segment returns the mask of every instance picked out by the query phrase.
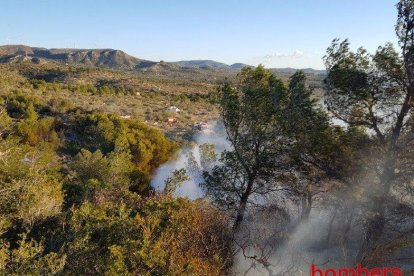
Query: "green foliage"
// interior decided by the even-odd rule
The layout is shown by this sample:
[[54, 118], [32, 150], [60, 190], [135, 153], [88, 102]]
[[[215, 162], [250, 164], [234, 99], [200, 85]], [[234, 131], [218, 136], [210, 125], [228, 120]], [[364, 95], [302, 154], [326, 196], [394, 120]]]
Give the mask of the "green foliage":
[[50, 111], [56, 114], [60, 114], [69, 113], [70, 110], [74, 109], [74, 104], [71, 102], [67, 100], [62, 100], [54, 99], [52, 98], [48, 103], [48, 105], [50, 109]]
[[161, 164], [169, 160], [178, 147], [176, 143], [170, 141], [159, 131], [140, 122], [132, 120], [124, 120], [115, 115], [93, 114], [81, 118], [73, 117], [74, 127], [74, 132], [78, 138], [73, 144], [75, 150], [83, 148], [93, 152], [99, 149], [105, 155], [113, 151], [125, 151], [131, 154], [132, 160], [138, 169], [148, 176], [151, 173]]
[[225, 151], [222, 155], [220, 160], [222, 164], [215, 167], [211, 173], [204, 173], [205, 179], [204, 187], [208, 194], [220, 205], [233, 209], [237, 212], [237, 218], [234, 225], [236, 229], [242, 221], [248, 200], [252, 194], [263, 194], [274, 188], [278, 174], [280, 161], [286, 142], [282, 139], [281, 132], [282, 128], [278, 120], [281, 113], [281, 103], [285, 100], [287, 93], [287, 87], [269, 71], [260, 66], [255, 69], [246, 67], [240, 72], [237, 87], [227, 83], [219, 90], [218, 100], [220, 104], [222, 118], [229, 139], [234, 151]]
[[92, 153], [87, 150], [83, 149], [75, 156], [73, 163], [71, 162], [67, 180], [65, 185], [66, 195], [66, 205], [69, 207], [74, 204], [78, 205], [87, 200], [95, 202], [105, 200], [105, 196], [109, 194], [113, 198], [122, 196], [131, 186], [134, 167], [131, 161], [131, 157], [126, 152], [116, 152], [109, 154], [107, 158], [98, 150]]
[[212, 168], [218, 160], [218, 154], [217, 156], [215, 145], [206, 143], [203, 144], [199, 146], [200, 159], [200, 163], [201, 167], [204, 171], [208, 171], [212, 169]]
[[[1, 103], [2, 112], [0, 150], [0, 274], [15, 275], [39, 275], [76, 274], [90, 272], [105, 274], [151, 274], [152, 269], [172, 274], [176, 271], [214, 271], [211, 276], [221, 269], [223, 260], [205, 254], [198, 256], [196, 250], [201, 250], [201, 244], [189, 245], [190, 254], [184, 244], [190, 237], [182, 238], [186, 230], [177, 234], [175, 242], [169, 239], [176, 228], [188, 224], [188, 214], [180, 215], [184, 207], [201, 208], [198, 204], [176, 202], [172, 199], [153, 198], [142, 202], [137, 194], [149, 189], [148, 185], [151, 174], [158, 166], [172, 157], [179, 145], [169, 140], [160, 132], [137, 121], [121, 119], [117, 116], [97, 113], [87, 114], [80, 110], [69, 114], [59, 113], [67, 110], [65, 102], [55, 102], [55, 107], [45, 105], [35, 98], [14, 94]], [[160, 241], [153, 240], [153, 233], [142, 234], [157, 218], [159, 226], [155, 230], [160, 237]], [[164, 223], [175, 217], [181, 218], [168, 228]], [[143, 250], [142, 256], [136, 259], [130, 258], [138, 250]], [[153, 208], [161, 208], [159, 216], [150, 214]], [[151, 253], [151, 241], [158, 250]], [[173, 258], [177, 265], [171, 265], [168, 258]], [[197, 210], [203, 219], [204, 209]], [[146, 214], [141, 217], [137, 214], [145, 210]], [[204, 235], [208, 235], [209, 228], [204, 228]], [[72, 149], [73, 155], [68, 155], [68, 148]], [[88, 217], [88, 221], [80, 222], [83, 217]], [[14, 116], [15, 122], [9, 117], [10, 113]], [[120, 241], [118, 237], [124, 237], [126, 241]], [[200, 222], [194, 221], [195, 227]], [[33, 83], [44, 84], [40, 81]]]
[[[169, 197], [161, 197], [135, 201], [131, 206], [122, 204], [108, 208], [94, 206], [89, 203], [83, 204], [78, 210], [74, 211], [70, 224], [74, 239], [68, 246], [68, 256], [65, 269], [68, 273], [82, 274], [151, 275], [218, 275], [225, 263], [225, 241], [227, 232], [224, 218], [212, 209], [202, 207], [197, 203], [182, 199], [173, 200]], [[209, 243], [208, 247], [200, 246], [200, 243]]]
[[11, 126], [12, 120], [8, 114], [6, 109], [4, 105], [4, 101], [1, 97], [0, 99], [0, 136], [9, 130]]
[[54, 164], [55, 160], [52, 152], [35, 150], [29, 147], [21, 146], [11, 140], [7, 141], [0, 140], [0, 188], [1, 192], [0, 201], [0, 233], [5, 231], [15, 223], [22, 223], [27, 226], [29, 226], [38, 221], [55, 215], [59, 213], [63, 200], [63, 194], [61, 190], [61, 183]]
[[33, 240], [28, 239], [25, 235], [21, 235], [16, 248], [12, 249], [8, 242], [0, 241], [0, 274], [5, 275], [56, 275], [62, 272], [65, 262], [65, 256], [61, 256], [55, 252], [44, 254], [44, 245]]
[[22, 139], [22, 142], [27, 143], [32, 146], [36, 146], [42, 143], [47, 143], [51, 146], [56, 147], [60, 144], [60, 140], [57, 133], [54, 128], [55, 128], [55, 119], [51, 117], [47, 117], [37, 120], [36, 116], [30, 119], [28, 118], [20, 122], [15, 125], [15, 130], [14, 134]]
[[37, 115], [36, 108], [41, 106], [41, 100], [36, 97], [26, 96], [21, 93], [14, 93], [5, 98], [7, 113], [13, 118], [23, 118], [29, 120], [37, 120]]
[[[220, 206], [237, 212], [233, 230], [237, 230], [242, 221], [250, 197], [270, 194], [282, 188], [308, 200], [311, 207], [311, 179], [335, 178], [340, 180], [361, 165], [354, 160], [358, 155], [354, 154], [368, 144], [368, 139], [364, 132], [358, 133], [354, 128], [347, 131], [331, 126], [327, 115], [312, 98], [312, 90], [308, 87], [305, 75], [300, 70], [291, 76], [289, 84], [287, 87], [271, 73], [262, 67], [254, 69], [244, 68], [239, 76], [238, 85], [225, 84], [218, 93], [223, 119], [233, 150], [223, 152], [219, 163], [209, 172], [204, 173], [205, 181], [203, 185], [208, 195]], [[356, 145], [359, 141], [363, 145]]]
[[368, 189], [370, 190], [365, 200], [371, 203], [366, 220], [367, 222], [362, 245], [357, 258], [364, 261], [368, 260], [380, 241], [386, 227], [386, 210], [390, 210], [389, 199], [397, 191], [402, 194], [406, 192], [403, 179], [398, 172], [405, 171], [405, 175], [409, 174], [403, 164], [412, 161], [404, 152], [409, 152], [411, 147], [410, 128], [408, 123], [413, 109], [414, 87], [414, 6], [413, 0], [401, 0], [397, 5], [398, 17], [396, 27], [396, 32], [400, 48], [397, 52], [390, 43], [378, 48], [376, 52], [370, 56], [364, 48], [359, 48], [356, 52], [351, 51], [347, 40], [340, 42], [337, 38], [333, 41], [324, 58], [327, 69], [327, 77], [325, 81], [327, 85], [326, 103], [333, 116], [345, 122], [350, 128], [349, 133], [359, 134], [366, 133], [371, 140], [370, 150], [371, 158], [365, 162], [365, 166], [374, 168], [375, 174], [370, 177], [372, 182]]
[[97, 92], [97, 91], [96, 87], [91, 84], [84, 84], [78, 85], [71, 83], [69, 85], [68, 83], [68, 88], [71, 92], [76, 93], [87, 94], [85, 93], [96, 94]]
[[38, 117], [37, 113], [34, 108], [33, 103], [29, 103], [29, 104], [23, 116], [23, 118], [30, 122], [31, 121], [35, 121], [39, 118]]
[[[352, 52], [349, 47], [349, 42], [345, 40], [341, 42], [334, 40], [328, 49], [327, 54], [324, 58], [328, 71], [328, 75], [326, 81], [328, 92], [326, 96], [326, 103], [331, 112], [337, 117], [345, 122], [355, 126], [360, 126], [374, 130], [381, 140], [384, 136], [383, 130], [389, 127], [394, 120], [383, 120], [388, 117], [392, 118], [392, 111], [399, 106], [404, 95], [404, 90], [401, 85], [405, 82], [405, 70], [402, 61], [393, 46], [389, 43], [383, 47], [379, 47], [377, 51], [374, 55], [369, 55], [364, 48], [359, 48], [357, 52]], [[383, 76], [378, 79], [379, 75]]]

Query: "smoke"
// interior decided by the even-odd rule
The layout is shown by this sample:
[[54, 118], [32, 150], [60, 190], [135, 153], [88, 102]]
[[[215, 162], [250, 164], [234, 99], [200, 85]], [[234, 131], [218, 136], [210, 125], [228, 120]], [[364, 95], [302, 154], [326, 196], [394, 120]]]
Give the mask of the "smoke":
[[[377, 193], [378, 179], [374, 171], [368, 167], [361, 170], [351, 183], [346, 185], [336, 182], [326, 180], [319, 191], [314, 192], [312, 202], [312, 208], [308, 219], [301, 220], [301, 207], [293, 194], [268, 199], [268, 206], [264, 206], [267, 212], [252, 209], [244, 222], [244, 226], [236, 238], [240, 249], [236, 255], [234, 270], [237, 275], [310, 275], [310, 268], [312, 264], [322, 268], [354, 267], [358, 261], [357, 256], [365, 237], [366, 220], [372, 209], [369, 198], [374, 197]], [[370, 163], [379, 163], [380, 156], [368, 156]], [[386, 235], [393, 236], [396, 230], [386, 226]], [[397, 230], [402, 230], [403, 223], [399, 220]], [[270, 204], [275, 204], [280, 207], [269, 210]], [[391, 213], [387, 219], [395, 219], [396, 213]], [[413, 225], [407, 226], [407, 228], [413, 229]], [[285, 198], [283, 202], [279, 197]], [[284, 211], [287, 215], [283, 216]]]
[[[194, 155], [198, 154], [198, 146], [194, 146], [193, 148], [184, 148], [179, 151], [177, 159], [166, 163], [161, 166], [157, 169], [156, 173], [151, 182], [151, 186], [158, 191], [163, 191], [165, 186], [165, 182], [169, 176], [171, 176], [173, 171], [179, 169], [186, 168], [187, 157], [189, 152], [193, 152]], [[182, 186], [178, 188], [175, 192], [175, 196], [187, 197], [191, 199], [196, 199], [202, 197], [203, 193], [199, 186], [199, 180], [191, 177], [189, 181], [185, 181]]]
[[[332, 225], [331, 225], [334, 208], [319, 208], [312, 211], [307, 221], [299, 222], [294, 220], [288, 224], [284, 219], [277, 215], [277, 210], [272, 210], [270, 214], [261, 215], [256, 212], [252, 215], [256, 217], [249, 220], [236, 237], [239, 250], [235, 258], [234, 271], [236, 275], [247, 275], [251, 276], [266, 275], [310, 275], [309, 271], [311, 264], [321, 267], [333, 268], [354, 265], [358, 242], [361, 237], [357, 234], [360, 230], [355, 228], [349, 234], [350, 238], [347, 242], [342, 239], [343, 232], [346, 227], [346, 220], [339, 224], [340, 218]], [[332, 233], [328, 238], [330, 226]]]
[[[193, 155], [199, 167], [201, 167], [199, 146], [206, 143], [214, 145], [218, 154], [229, 148], [230, 150], [230, 145], [226, 138], [224, 127], [222, 123], [217, 121], [213, 121], [201, 126], [201, 130], [195, 132], [192, 138], [194, 144], [191, 146], [186, 146], [181, 149], [180, 150], [176, 159], [164, 164], [158, 168], [151, 182], [151, 186], [158, 191], [163, 191], [165, 186], [165, 180], [172, 175], [173, 170], [184, 169], [188, 170], [188, 161], [189, 155]], [[205, 196], [200, 186], [202, 179], [201, 173], [188, 173], [190, 180], [183, 183], [175, 192], [175, 196], [183, 197], [187, 197], [193, 200]]]
[[219, 154], [226, 150], [231, 150], [231, 145], [227, 139], [227, 135], [223, 123], [219, 121], [212, 121], [214, 122], [207, 123], [201, 131], [196, 133], [193, 137], [194, 141], [199, 145], [207, 143], [215, 145], [217, 153]]
[[[301, 220], [301, 211], [300, 196], [289, 194], [278, 194], [267, 197], [252, 197], [249, 208], [240, 230], [234, 240], [238, 252], [235, 256], [233, 270], [236, 275], [309, 275], [309, 269], [312, 264], [322, 268], [351, 267], [355, 265], [357, 255], [364, 237], [365, 220], [369, 214], [370, 207], [368, 198], [375, 196], [378, 179], [375, 171], [368, 167], [361, 170], [352, 181], [352, 185], [348, 187], [337, 183], [325, 183], [327, 186], [320, 186], [321, 190], [313, 195], [311, 211], [308, 220]], [[222, 124], [218, 122], [213, 122], [206, 125], [203, 130], [194, 134], [193, 139], [194, 145], [185, 147], [180, 150], [177, 159], [162, 165], [156, 172], [151, 184], [155, 189], [162, 191], [165, 185], [165, 181], [175, 169], [188, 169], [189, 155], [193, 156], [197, 165], [201, 167], [199, 146], [205, 143], [214, 144], [218, 153], [231, 149]], [[202, 181], [201, 174], [189, 173], [190, 179], [175, 191], [175, 195], [195, 199], [205, 196], [199, 186]], [[375, 156], [367, 156], [371, 164], [378, 164], [380, 158]], [[398, 228], [401, 229], [401, 222], [398, 222]]]
[[[236, 246], [239, 250], [235, 257], [233, 270], [236, 275], [309, 275], [309, 269], [311, 264], [330, 267], [337, 267], [354, 261], [357, 246], [346, 245], [342, 238], [345, 226], [340, 224], [346, 221], [347, 210], [343, 208], [336, 211], [331, 205], [323, 205], [322, 202], [333, 201], [320, 195], [314, 199], [314, 206], [307, 221], [299, 222], [301, 209], [298, 205], [298, 198], [294, 199], [292, 195], [278, 195], [267, 197], [257, 196], [251, 199], [256, 203], [251, 206], [240, 231], [235, 239]], [[173, 171], [184, 168], [189, 172], [189, 156], [192, 155], [197, 164], [201, 168], [199, 146], [206, 143], [214, 145], [218, 154], [226, 150], [232, 150], [221, 122], [212, 122], [203, 126], [202, 130], [194, 133], [192, 140], [195, 144], [181, 148], [177, 158], [161, 166], [156, 172], [150, 185], [159, 191], [163, 191], [166, 179], [171, 176]], [[175, 196], [187, 197], [193, 200], [205, 196], [200, 186], [203, 180], [200, 173], [188, 173], [190, 180], [185, 182], [175, 192]], [[352, 233], [347, 233], [351, 242], [355, 242], [359, 230], [355, 228]], [[331, 228], [332, 236], [328, 239], [329, 228]], [[348, 200], [349, 207], [354, 204], [352, 200]], [[253, 207], [261, 205], [260, 208]], [[332, 220], [335, 215], [336, 219]]]

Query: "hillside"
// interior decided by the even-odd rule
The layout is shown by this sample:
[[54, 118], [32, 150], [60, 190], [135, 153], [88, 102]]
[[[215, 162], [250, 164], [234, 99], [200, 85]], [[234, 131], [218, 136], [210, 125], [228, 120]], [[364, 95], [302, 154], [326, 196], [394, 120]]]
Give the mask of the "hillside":
[[226, 64], [219, 62], [218, 62], [211, 60], [186, 60], [188, 61], [183, 61], [173, 62], [173, 63], [183, 67], [203, 68], [222, 69], [230, 69], [230, 67]]
[[34, 63], [38, 63], [44, 60], [49, 60], [67, 64], [82, 64], [88, 66], [104, 67], [114, 69], [128, 69], [130, 70], [142, 64], [149, 66], [153, 64], [153, 62], [149, 62], [129, 55], [122, 51], [110, 49], [50, 49], [35, 47], [31, 47], [23, 45], [8, 45], [0, 47], [0, 62], [12, 62], [16, 60], [22, 60], [22, 58], [30, 59]]
[[[152, 61], [135, 57], [128, 54], [120, 50], [108, 49], [74, 49], [70, 48], [56, 49], [50, 49], [38, 47], [32, 47], [24, 45], [5, 45], [0, 47], [0, 63], [20, 63], [45, 64], [47, 63], [65, 65], [95, 67], [115, 70], [130, 71], [141, 73], [146, 75], [167, 77], [172, 78], [185, 78], [214, 81], [218, 79], [229, 78], [233, 78], [244, 66], [253, 66], [241, 63], [235, 63], [230, 65], [212, 60], [185, 60], [176, 62]], [[323, 77], [326, 71], [307, 68], [303, 70], [314, 87], [321, 88]], [[286, 81], [298, 69], [290, 68], [271, 68], [272, 71]]]

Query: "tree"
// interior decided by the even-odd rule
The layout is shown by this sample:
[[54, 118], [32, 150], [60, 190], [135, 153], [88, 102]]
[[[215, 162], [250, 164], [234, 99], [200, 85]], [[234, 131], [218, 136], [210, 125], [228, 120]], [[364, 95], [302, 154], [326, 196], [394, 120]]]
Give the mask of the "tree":
[[7, 131], [8, 131], [11, 125], [12, 121], [8, 114], [7, 115], [7, 111], [4, 105], [4, 102], [2, 98], [0, 98], [0, 136], [1, 136]]
[[189, 181], [190, 179], [187, 174], [185, 169], [178, 169], [180, 170], [175, 170], [171, 173], [173, 174], [165, 180], [165, 184], [164, 193], [168, 195], [172, 195], [176, 190], [178, 188], [186, 181]]
[[220, 88], [218, 97], [221, 110], [221, 116], [227, 133], [228, 139], [233, 147], [233, 151], [225, 151], [222, 155], [220, 160], [222, 164], [214, 167], [211, 173], [204, 173], [205, 182], [203, 186], [206, 191], [219, 205], [235, 210], [236, 216], [233, 227], [234, 231], [237, 231], [244, 217], [247, 205], [254, 195], [263, 195], [277, 189], [277, 177], [283, 162], [282, 154], [285, 143], [280, 134], [280, 127], [278, 123], [279, 110], [275, 108], [274, 101], [281, 101], [286, 92], [286, 86], [269, 71], [260, 66], [255, 69], [244, 67], [238, 77], [238, 83], [234, 88], [229, 82]]
[[111, 153], [106, 157], [98, 150], [92, 153], [88, 150], [82, 149], [75, 157], [73, 161], [69, 164], [69, 171], [65, 186], [66, 190], [66, 204], [68, 208], [73, 204], [80, 204], [87, 200], [95, 202], [100, 201], [105, 201], [106, 197], [111, 197], [112, 202], [122, 197], [122, 193], [128, 190], [133, 182], [133, 165], [131, 161], [131, 156], [125, 152], [119, 151], [115, 151]]
[[15, 140], [10, 139], [4, 141], [0, 138], [0, 234], [6, 233], [7, 231], [12, 230], [14, 225], [19, 224], [29, 229], [35, 222], [49, 218], [60, 213], [63, 200], [60, 177], [56, 171], [55, 163], [56, 156], [52, 153], [48, 151], [42, 151], [18, 144]]
[[120, 151], [125, 152], [131, 155], [131, 159], [135, 166], [141, 173], [142, 183], [148, 185], [150, 175], [163, 163], [169, 160], [178, 148], [177, 143], [170, 141], [164, 136], [162, 132], [143, 123], [135, 120], [122, 120], [119, 116], [96, 113], [85, 116], [77, 116], [72, 118], [73, 124], [73, 131], [77, 138], [71, 145], [73, 151], [77, 153], [83, 148], [93, 152], [100, 150], [104, 156], [114, 151]]
[[313, 196], [321, 188], [313, 186], [319, 186], [321, 179], [329, 174], [333, 167], [331, 162], [323, 162], [333, 151], [326, 150], [328, 145], [333, 141], [334, 137], [330, 132], [330, 127], [326, 113], [316, 106], [316, 100], [311, 98], [313, 90], [308, 87], [305, 74], [300, 70], [291, 76], [285, 101], [282, 105], [282, 114], [278, 120], [283, 127], [283, 135], [289, 138], [290, 144], [289, 155], [292, 159], [292, 169], [295, 169], [297, 178], [295, 185], [290, 185], [291, 193], [298, 194], [301, 200], [302, 209], [301, 220], [307, 220], [310, 214]]
[[400, 53], [398, 53], [390, 43], [378, 48], [374, 55], [369, 55], [364, 48], [360, 48], [355, 52], [350, 51], [348, 40], [340, 42], [336, 38], [328, 49], [324, 59], [328, 74], [325, 82], [327, 86], [326, 104], [333, 115], [345, 122], [350, 126], [362, 127], [371, 131], [377, 141], [377, 152], [380, 156], [376, 170], [378, 171], [378, 180], [372, 198], [372, 215], [367, 224], [365, 239], [358, 257], [363, 260], [367, 253], [381, 237], [386, 222], [385, 215], [387, 201], [393, 184], [400, 185], [396, 182], [400, 155], [408, 149], [407, 137], [409, 128], [409, 116], [413, 109], [414, 85], [414, 0], [401, 0], [397, 5], [398, 17], [396, 32], [399, 41]]
[[218, 157], [216, 151], [215, 145], [206, 143], [203, 144], [199, 146], [200, 160], [200, 164], [201, 168], [205, 171], [210, 171], [214, 166], [217, 161]]

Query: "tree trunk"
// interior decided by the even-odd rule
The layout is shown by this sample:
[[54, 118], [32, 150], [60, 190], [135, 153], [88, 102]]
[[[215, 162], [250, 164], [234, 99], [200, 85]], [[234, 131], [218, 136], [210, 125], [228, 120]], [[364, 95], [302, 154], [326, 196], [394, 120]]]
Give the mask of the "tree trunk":
[[243, 221], [246, 209], [247, 203], [249, 196], [250, 196], [254, 181], [253, 179], [250, 179], [249, 178], [247, 187], [241, 198], [238, 210], [237, 209], [237, 214], [236, 219], [233, 226], [233, 232], [235, 233], [239, 230], [241, 222]]
[[395, 160], [392, 154], [385, 163], [385, 168], [383, 173], [380, 179], [380, 192], [378, 196], [374, 198], [374, 204], [373, 209], [374, 215], [368, 220], [367, 227], [364, 240], [360, 249], [357, 256], [357, 261], [360, 261], [363, 265], [367, 260], [368, 255], [369, 257], [369, 251], [375, 248], [375, 246], [380, 239], [383, 233], [385, 226], [385, 211], [387, 198], [389, 194], [392, 181], [395, 175], [394, 171], [395, 167]]
[[365, 265], [368, 261], [369, 254], [371, 250], [375, 249], [375, 246], [379, 240], [383, 233], [385, 223], [384, 208], [382, 203], [378, 203], [380, 207], [378, 207], [378, 212], [369, 220], [366, 231], [365, 238], [357, 256], [357, 261], [359, 260], [361, 264]]
[[384, 164], [384, 170], [380, 178], [380, 193], [374, 200], [374, 215], [368, 222], [365, 238], [357, 257], [362, 263], [366, 260], [368, 252], [372, 249], [379, 240], [383, 232], [385, 224], [385, 203], [389, 194], [392, 181], [395, 176], [395, 169], [397, 153], [397, 144], [403, 127], [404, 121], [411, 107], [411, 102], [414, 95], [414, 87], [411, 82], [407, 88], [407, 93], [405, 97], [404, 102], [398, 115], [396, 123], [393, 129], [388, 151], [386, 154], [387, 158]]
[[308, 221], [310, 214], [312, 206], [312, 193], [310, 187], [312, 186], [308, 185], [304, 194], [302, 197], [302, 203], [301, 218], [301, 222], [305, 222]]
[[329, 223], [328, 230], [327, 238], [326, 239], [329, 244], [331, 237], [333, 228], [333, 224], [336, 218], [337, 213], [339, 208], [339, 205], [337, 204], [334, 209], [334, 211]]
[[346, 218], [346, 221], [344, 225], [343, 238], [342, 236], [341, 244], [344, 261], [345, 264], [348, 264], [348, 246], [349, 234], [351, 230], [352, 223], [353, 221], [354, 209], [353, 207], [349, 207], [352, 209], [348, 209], [348, 214]]

